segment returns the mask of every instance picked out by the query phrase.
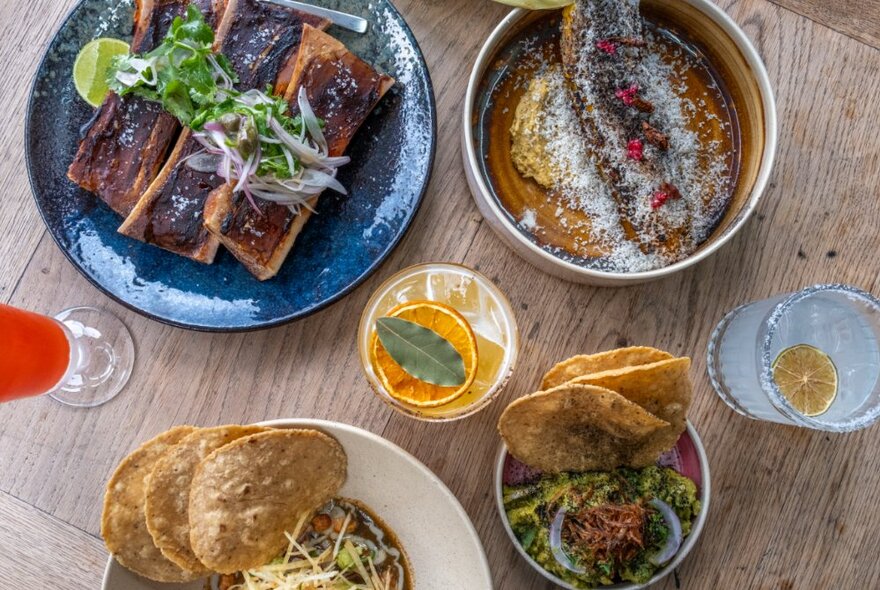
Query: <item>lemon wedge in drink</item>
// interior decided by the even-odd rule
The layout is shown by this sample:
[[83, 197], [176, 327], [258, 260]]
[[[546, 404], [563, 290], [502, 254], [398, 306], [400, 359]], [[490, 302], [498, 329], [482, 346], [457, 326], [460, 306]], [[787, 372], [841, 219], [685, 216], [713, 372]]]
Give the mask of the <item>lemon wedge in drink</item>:
[[533, 10], [540, 10], [561, 8], [573, 4], [575, 0], [495, 0], [495, 1], [506, 5]]
[[789, 348], [781, 352], [773, 364], [773, 378], [780, 391], [797, 411], [808, 417], [814, 417], [825, 413], [834, 401], [838, 391], [838, 373], [833, 361], [826, 353], [810, 345], [801, 344]]
[[113, 58], [119, 55], [127, 55], [129, 51], [129, 44], [121, 40], [110, 38], [99, 38], [90, 42], [81, 49], [74, 64], [73, 73], [74, 84], [80, 96], [89, 104], [94, 107], [100, 106], [109, 91], [107, 79]]

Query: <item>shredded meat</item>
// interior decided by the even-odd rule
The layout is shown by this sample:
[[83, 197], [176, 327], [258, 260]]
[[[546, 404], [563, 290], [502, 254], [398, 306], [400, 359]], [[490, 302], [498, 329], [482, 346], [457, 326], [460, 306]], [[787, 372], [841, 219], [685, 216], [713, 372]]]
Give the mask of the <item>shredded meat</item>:
[[576, 514], [571, 514], [566, 520], [563, 532], [563, 539], [578, 553], [589, 555], [594, 561], [607, 561], [612, 558], [619, 563], [632, 560], [644, 546], [644, 533], [648, 512], [641, 504], [604, 505], [586, 509]]

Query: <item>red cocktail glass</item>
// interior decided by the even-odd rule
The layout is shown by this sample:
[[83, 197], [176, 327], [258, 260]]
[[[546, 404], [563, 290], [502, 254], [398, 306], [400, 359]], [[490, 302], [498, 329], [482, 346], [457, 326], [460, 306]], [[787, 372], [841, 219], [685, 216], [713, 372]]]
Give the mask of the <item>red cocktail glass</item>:
[[54, 317], [46, 316], [0, 304], [0, 402], [47, 394], [56, 400], [67, 405], [83, 407], [94, 407], [107, 402], [119, 393], [130, 377], [134, 358], [133, 342], [127, 327], [112, 313], [82, 306], [64, 311]]

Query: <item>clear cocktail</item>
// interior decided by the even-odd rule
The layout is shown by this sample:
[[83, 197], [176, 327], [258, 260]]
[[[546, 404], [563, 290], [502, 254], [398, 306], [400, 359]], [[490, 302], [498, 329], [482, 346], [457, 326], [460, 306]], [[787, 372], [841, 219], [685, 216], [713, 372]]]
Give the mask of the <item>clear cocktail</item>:
[[[500, 392], [512, 371], [518, 351], [518, 333], [512, 309], [505, 297], [486, 277], [464, 266], [442, 263], [429, 263], [408, 268], [387, 280], [370, 299], [361, 319], [358, 341], [361, 360], [368, 380], [379, 396], [393, 407], [409, 416], [426, 420], [447, 420], [465, 417], [482, 409]], [[456, 396], [454, 387], [447, 388], [450, 401], [436, 405], [429, 401], [422, 403], [409, 403], [394, 392], [389, 392], [389, 381], [382, 377], [383, 370], [378, 363], [391, 363], [377, 341], [377, 320], [390, 315], [410, 304], [430, 309], [432, 303], [438, 304], [439, 313], [451, 307], [470, 328], [475, 338], [476, 356], [473, 379], [460, 395]], [[460, 344], [458, 352], [467, 355]], [[406, 317], [420, 317], [414, 314]]]
[[719, 396], [737, 412], [752, 418], [830, 431], [851, 431], [867, 427], [880, 417], [880, 301], [871, 295], [855, 288], [841, 285], [819, 285], [799, 292], [745, 305], [729, 313], [718, 326], [712, 336], [708, 352], [708, 364], [711, 381]]

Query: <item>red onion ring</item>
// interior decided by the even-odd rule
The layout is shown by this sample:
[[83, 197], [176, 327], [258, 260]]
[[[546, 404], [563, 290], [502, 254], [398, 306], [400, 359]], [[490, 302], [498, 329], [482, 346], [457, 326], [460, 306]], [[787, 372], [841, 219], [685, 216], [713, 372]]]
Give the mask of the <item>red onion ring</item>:
[[677, 515], [671, 506], [656, 498], [651, 500], [650, 504], [656, 508], [663, 518], [669, 528], [669, 532], [664, 546], [649, 558], [652, 563], [659, 566], [669, 562], [677, 553], [681, 545], [683, 537], [681, 523]]
[[583, 568], [579, 568], [574, 565], [562, 546], [562, 528], [566, 514], [565, 508], [560, 508], [551, 524], [549, 531], [550, 543], [551, 551], [557, 562], [569, 571], [578, 574], [582, 574], [587, 571]]

